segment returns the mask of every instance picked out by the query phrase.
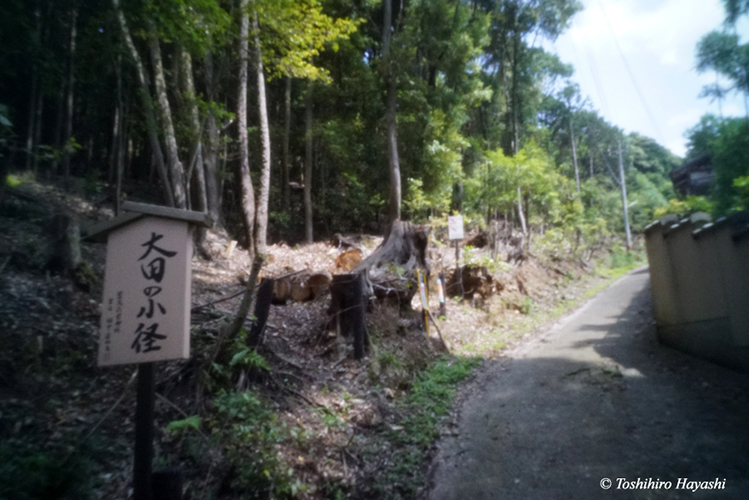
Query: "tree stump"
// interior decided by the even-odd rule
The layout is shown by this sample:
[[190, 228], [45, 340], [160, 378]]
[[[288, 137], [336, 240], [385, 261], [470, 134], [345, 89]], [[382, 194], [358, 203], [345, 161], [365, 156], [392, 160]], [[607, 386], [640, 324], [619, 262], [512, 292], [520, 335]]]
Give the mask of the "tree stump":
[[339, 334], [345, 337], [353, 336], [354, 352], [355, 359], [359, 360], [363, 359], [369, 346], [369, 341], [366, 328], [364, 296], [363, 291], [364, 283], [362, 274], [345, 274], [333, 276], [333, 280], [330, 286], [331, 294], [331, 305], [328, 313], [334, 316]]
[[401, 308], [409, 308], [412, 299], [417, 289], [416, 278], [416, 270], [421, 269], [429, 277], [430, 267], [427, 260], [427, 250], [430, 227], [397, 220], [392, 223], [389, 233], [381, 245], [369, 256], [353, 269], [351, 273], [364, 273], [365, 284], [369, 295], [373, 295], [381, 299], [393, 299], [397, 301]]
[[407, 272], [413, 272], [418, 267], [426, 272], [430, 271], [427, 261], [427, 251], [428, 239], [431, 228], [423, 225], [417, 225], [407, 222], [397, 220], [394, 221], [388, 234], [384, 241], [376, 250], [353, 269], [353, 273], [374, 269], [386, 264], [393, 264], [402, 268]]

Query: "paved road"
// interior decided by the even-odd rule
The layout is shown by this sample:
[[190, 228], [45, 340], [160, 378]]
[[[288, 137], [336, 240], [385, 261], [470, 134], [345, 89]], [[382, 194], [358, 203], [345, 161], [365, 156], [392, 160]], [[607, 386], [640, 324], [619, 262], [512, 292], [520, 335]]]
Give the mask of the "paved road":
[[[465, 392], [455, 435], [443, 438], [430, 472], [430, 500], [529, 499], [704, 498], [749, 499], [749, 377], [700, 360], [659, 345], [655, 338], [647, 269], [640, 269], [622, 278], [548, 332], [521, 347], [485, 370]], [[677, 490], [679, 477], [694, 481], [725, 480], [725, 489], [691, 491]], [[625, 490], [620, 478], [630, 481], [671, 481], [671, 489]], [[614, 484], [608, 491], [601, 488], [602, 478], [610, 478]]]

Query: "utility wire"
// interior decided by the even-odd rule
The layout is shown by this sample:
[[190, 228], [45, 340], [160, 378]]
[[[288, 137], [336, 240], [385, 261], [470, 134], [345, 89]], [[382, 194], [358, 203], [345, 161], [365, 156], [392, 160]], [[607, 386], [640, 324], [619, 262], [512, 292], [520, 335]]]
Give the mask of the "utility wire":
[[613, 39], [627, 71], [644, 108], [661, 142], [664, 143], [663, 136], [650, 109], [629, 65], [627, 60], [617, 38], [601, 0], [597, 0], [598, 4], [602, 11], [607, 25], [612, 35]]

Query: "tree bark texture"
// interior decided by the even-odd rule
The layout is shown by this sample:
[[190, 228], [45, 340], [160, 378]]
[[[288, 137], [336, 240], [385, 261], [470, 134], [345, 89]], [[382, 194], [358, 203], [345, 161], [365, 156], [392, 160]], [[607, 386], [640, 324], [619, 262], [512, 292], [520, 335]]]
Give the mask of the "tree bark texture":
[[384, 12], [382, 42], [383, 49], [382, 53], [384, 70], [384, 79], [386, 86], [386, 122], [388, 150], [388, 158], [390, 178], [389, 205], [389, 219], [391, 223], [401, 218], [401, 183], [397, 136], [397, 85], [392, 68], [392, 61], [390, 55], [390, 42], [392, 26], [392, 2], [387, 0], [384, 2]]
[[74, 2], [71, 11], [71, 21], [69, 45], [68, 79], [67, 86], [65, 131], [64, 135], [65, 141], [63, 160], [63, 172], [65, 185], [68, 186], [70, 174], [70, 157], [71, 151], [67, 146], [72, 136], [72, 132], [74, 105], [75, 75], [75, 60], [77, 29], [77, 23], [78, 11], [77, 6]]
[[288, 211], [291, 205], [290, 198], [290, 177], [289, 173], [290, 169], [289, 144], [290, 140], [291, 118], [291, 101], [292, 81], [291, 77], [287, 77], [286, 81], [284, 97], [284, 130], [283, 141], [282, 164], [282, 189], [284, 204], [284, 208]]
[[305, 223], [305, 241], [309, 244], [313, 243], [313, 210], [311, 194], [312, 189], [313, 161], [313, 143], [312, 132], [313, 110], [312, 98], [313, 86], [312, 82], [309, 82], [307, 92], [305, 99], [305, 151], [304, 174], [304, 201]]
[[266, 95], [264, 70], [262, 60], [262, 52], [260, 44], [257, 12], [253, 10], [253, 29], [255, 45], [259, 114], [262, 149], [262, 165], [256, 215], [256, 241], [257, 251], [262, 254], [266, 253], [268, 218], [271, 165], [271, 148]]
[[[35, 54], [31, 69], [32, 73], [30, 94], [29, 101], [29, 112], [26, 148], [26, 170], [31, 169], [32, 164], [32, 160], [35, 156], [35, 143], [34, 139], [38, 89], [39, 75], [39, 66], [38, 55]], [[35, 41], [37, 44], [41, 44], [41, 14], [40, 7], [37, 5], [34, 12], [35, 22], [36, 20]]]
[[159, 41], [152, 26], [148, 41], [153, 65], [155, 89], [161, 114], [167, 157], [167, 164], [175, 206], [182, 209], [186, 209], [185, 175], [183, 165], [178, 156], [178, 147], [172, 117], [171, 108], [169, 104]]
[[375, 251], [351, 271], [355, 273], [376, 268], [386, 264], [393, 264], [403, 268], [407, 273], [419, 268], [428, 273], [429, 269], [427, 258], [428, 237], [431, 229], [427, 226], [415, 225], [410, 222], [397, 220], [393, 222], [389, 233], [383, 242]]
[[199, 211], [203, 212], [207, 212], [207, 197], [205, 173], [203, 168], [202, 143], [203, 128], [201, 125], [197, 103], [193, 75], [193, 68], [191, 55], [183, 48], [181, 48], [182, 63], [180, 67], [182, 71], [183, 83], [189, 100], [190, 112], [190, 123], [196, 138], [196, 143], [194, 146], [194, 153], [190, 161], [188, 177], [188, 183], [193, 172], [194, 172], [197, 183], [197, 206]]
[[120, 6], [120, 0], [112, 0], [123, 36], [124, 40], [134, 64], [135, 64], [139, 87], [139, 95], [146, 119], [149, 141], [154, 158], [156, 163], [157, 171], [165, 193], [168, 205], [174, 207], [175, 205], [175, 200], [164, 161], [163, 153], [161, 147], [158, 136], [158, 131], [149, 89], [149, 84], [142, 60], [134, 44], [128, 28], [127, 21]]
[[354, 356], [357, 361], [363, 359], [369, 347], [369, 341], [366, 328], [365, 315], [364, 279], [362, 273], [335, 275], [330, 286], [331, 292], [331, 304], [329, 312], [335, 317], [338, 331], [343, 337], [353, 337]]
[[240, 59], [237, 114], [238, 136], [240, 159], [240, 177], [242, 192], [242, 199], [241, 204], [245, 227], [247, 231], [247, 240], [248, 250], [251, 256], [255, 254], [254, 235], [255, 213], [255, 200], [253, 184], [250, 176], [248, 134], [247, 127], [247, 92], [248, 70], [248, 49], [249, 23], [248, 0], [240, 0], [240, 27], [239, 50]]
[[[214, 112], [210, 108], [206, 119], [207, 139], [203, 146], [203, 156], [206, 186], [207, 210], [215, 224], [222, 226], [222, 219], [220, 195], [218, 176], [218, 163], [219, 133]], [[207, 50], [204, 63], [205, 82], [208, 102], [213, 102], [215, 96], [214, 77], [213, 58], [211, 53]]]
[[626, 246], [628, 250], [632, 248], [632, 244], [628, 213], [628, 203], [626, 187], [626, 182], [624, 170], [621, 145], [621, 141], [618, 141], [618, 152], [619, 166], [620, 184], [623, 209], [623, 217], [626, 240]]
[[249, 347], [256, 348], [262, 344], [263, 336], [269, 315], [270, 309], [273, 299], [273, 295], [275, 280], [267, 278], [263, 278], [257, 288], [257, 291], [254, 310], [254, 316], [255, 320], [247, 337], [247, 344]]
[[571, 117], [570, 115], [570, 119], [569, 126], [572, 151], [574, 168], [577, 192], [580, 193], [581, 190], [577, 156], [575, 140]]

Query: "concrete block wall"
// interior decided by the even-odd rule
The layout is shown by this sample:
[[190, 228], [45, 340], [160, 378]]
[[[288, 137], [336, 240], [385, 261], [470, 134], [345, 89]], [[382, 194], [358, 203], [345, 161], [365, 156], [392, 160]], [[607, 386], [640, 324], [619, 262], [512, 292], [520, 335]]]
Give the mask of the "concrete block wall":
[[647, 227], [645, 233], [655, 317], [660, 341], [675, 348], [749, 373], [749, 214], [742, 212], [710, 223], [708, 214], [699, 213], [680, 221], [673, 216], [667, 216]]

